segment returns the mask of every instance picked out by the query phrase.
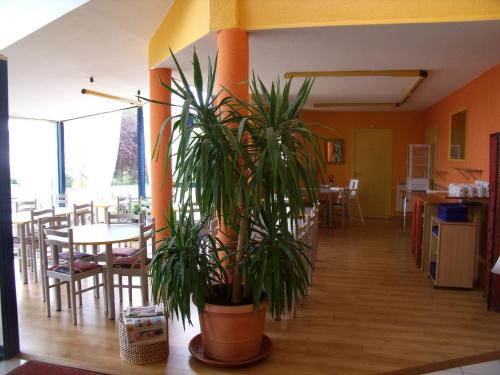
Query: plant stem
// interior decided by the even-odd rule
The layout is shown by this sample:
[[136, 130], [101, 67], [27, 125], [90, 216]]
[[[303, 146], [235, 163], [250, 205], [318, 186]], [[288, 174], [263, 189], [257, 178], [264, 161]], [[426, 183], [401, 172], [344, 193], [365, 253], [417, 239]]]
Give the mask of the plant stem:
[[241, 286], [242, 282], [241, 267], [241, 262], [244, 257], [245, 253], [245, 242], [247, 233], [247, 219], [243, 216], [240, 221], [240, 226], [239, 230], [237, 247], [236, 254], [236, 258], [234, 263], [232, 285], [232, 294], [231, 301], [233, 304], [237, 304], [241, 303], [242, 299], [242, 293]]

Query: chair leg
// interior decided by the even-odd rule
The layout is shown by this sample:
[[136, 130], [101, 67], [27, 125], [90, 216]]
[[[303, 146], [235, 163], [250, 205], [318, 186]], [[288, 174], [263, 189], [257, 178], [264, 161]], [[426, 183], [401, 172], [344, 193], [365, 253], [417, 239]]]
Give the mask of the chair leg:
[[46, 307], [47, 317], [50, 317], [51, 315], [50, 296], [50, 288], [49, 279], [48, 277], [44, 277], [45, 282], [44, 283], [44, 294], [46, 302]]
[[[95, 287], [94, 292], [94, 298], [98, 299], [99, 297], [99, 287]], [[92, 248], [92, 252], [94, 256], [97, 256], [98, 249], [96, 245], [93, 245]], [[99, 280], [98, 276], [94, 276], [94, 286], [98, 285], [99, 284]], [[98, 261], [94, 259], [94, 263], [98, 263]]]
[[348, 215], [349, 219], [349, 222], [352, 222], [353, 214], [352, 216], [351, 200], [349, 197], [346, 204], [347, 206]]
[[105, 312], [106, 316], [108, 313], [108, 302], [107, 287], [107, 283], [108, 281], [106, 276], [106, 272], [104, 269], [102, 274], [103, 278], [103, 290], [104, 296]]
[[66, 286], [67, 300], [68, 308], [72, 308], [71, 299], [71, 291], [69, 282], [66, 282]]
[[70, 290], [72, 306], [73, 306], [72, 311], [72, 315], [73, 323], [76, 327], [77, 323], [77, 317], [76, 298], [76, 294], [75, 283], [72, 279], [69, 283], [70, 283]]
[[[79, 306], [80, 306], [84, 305], [82, 303], [82, 294], [83, 293], [79, 293], [78, 298], [79, 296]], [[81, 280], [78, 280], [78, 290], [81, 292], [82, 288], [82, 285]]]
[[364, 219], [363, 214], [359, 200], [357, 194], [356, 196], [356, 200], [358, 209], [362, 224], [364, 224]]
[[123, 300], [123, 292], [122, 287], [123, 289], [122, 279], [121, 275], [116, 275], [118, 276], [119, 294], [119, 300], [122, 304]]
[[[34, 244], [33, 245], [33, 265], [34, 279], [35, 283], [38, 283], [38, 278], [37, 255], [37, 250]], [[40, 261], [41, 263], [41, 258]]]
[[[40, 262], [41, 262], [40, 266], [41, 272], [42, 290], [45, 291], [45, 289], [46, 279], [44, 270], [45, 270], [43, 263], [42, 257], [41, 256]], [[45, 301], [46, 303], [46, 295], [44, 291], [42, 298], [44, 303]]]
[[141, 275], [140, 278], [140, 285], [142, 301], [142, 305], [145, 306], [148, 304], [148, 293], [147, 276], [145, 279], [144, 275]]
[[128, 292], [129, 302], [129, 306], [132, 306], [132, 277], [130, 276], [128, 276]]

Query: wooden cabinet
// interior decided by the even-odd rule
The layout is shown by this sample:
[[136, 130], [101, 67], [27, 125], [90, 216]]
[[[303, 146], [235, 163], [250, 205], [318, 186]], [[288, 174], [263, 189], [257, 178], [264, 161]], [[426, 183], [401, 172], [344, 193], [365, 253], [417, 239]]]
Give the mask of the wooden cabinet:
[[429, 266], [428, 273], [430, 278], [436, 287], [473, 288], [474, 282], [475, 259], [476, 237], [476, 224], [472, 222], [445, 222], [434, 216], [431, 219], [431, 228], [429, 247]]

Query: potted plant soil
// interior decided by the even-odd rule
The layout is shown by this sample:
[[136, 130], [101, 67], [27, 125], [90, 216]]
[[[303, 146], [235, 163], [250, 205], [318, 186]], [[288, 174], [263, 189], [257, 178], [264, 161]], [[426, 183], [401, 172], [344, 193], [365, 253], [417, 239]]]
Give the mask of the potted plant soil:
[[[173, 171], [176, 200], [180, 205], [177, 216], [171, 205], [168, 221], [169, 236], [159, 246], [151, 266], [153, 301], [163, 302], [168, 313], [191, 324], [191, 300], [199, 311], [203, 349], [207, 356], [221, 363], [242, 363], [256, 357], [261, 349], [266, 312], [277, 318], [290, 309], [294, 300], [304, 295], [308, 281], [307, 245], [295, 239], [289, 228], [293, 228], [305, 213], [303, 196], [305, 191], [315, 202], [318, 193], [317, 172], [323, 161], [316, 140], [299, 116], [313, 83], [305, 78], [294, 97], [290, 97], [291, 81], [273, 83], [269, 89], [254, 75], [250, 81], [251, 101], [240, 100], [224, 90], [215, 93], [217, 59], [209, 62], [206, 79], [202, 77], [200, 64], [195, 51], [193, 58], [193, 88], [189, 83], [178, 61], [174, 58], [180, 78], [165, 88], [185, 101], [180, 115], [173, 117], [172, 135], [166, 145], [161, 142], [161, 130], [155, 150], [167, 146], [167, 156], [171, 155], [174, 142], [178, 143]], [[201, 219], [196, 222], [193, 211], [193, 200], [198, 205]], [[218, 223], [217, 230], [210, 230], [215, 218]]]

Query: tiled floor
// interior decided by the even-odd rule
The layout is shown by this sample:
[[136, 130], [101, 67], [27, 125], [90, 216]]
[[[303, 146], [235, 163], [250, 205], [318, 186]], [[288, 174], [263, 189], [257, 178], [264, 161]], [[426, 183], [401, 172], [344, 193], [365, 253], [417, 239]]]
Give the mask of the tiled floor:
[[494, 361], [480, 363], [466, 366], [449, 369], [430, 373], [426, 375], [434, 374], [432, 375], [500, 375], [500, 360]]
[[17, 358], [12, 358], [12, 359], [4, 361], [0, 361], [0, 375], [8, 374], [12, 370], [26, 362], [25, 360]]

